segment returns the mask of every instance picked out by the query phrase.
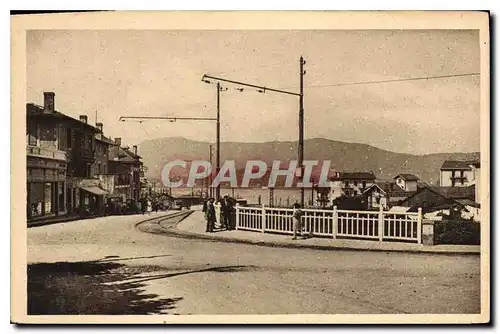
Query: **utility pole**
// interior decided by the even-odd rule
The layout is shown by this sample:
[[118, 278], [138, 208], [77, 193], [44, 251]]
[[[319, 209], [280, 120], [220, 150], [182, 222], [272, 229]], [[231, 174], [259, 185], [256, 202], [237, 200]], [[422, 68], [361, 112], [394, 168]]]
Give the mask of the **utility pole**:
[[[217, 122], [216, 135], [217, 139], [216, 143], [217, 147], [216, 166], [216, 175], [218, 175], [220, 170], [220, 93], [221, 89], [219, 81], [217, 84], [217, 111], [216, 124]], [[216, 194], [216, 200], [220, 200], [220, 184], [217, 185]]]
[[[298, 162], [301, 173], [302, 182], [304, 182], [304, 168], [303, 164], [304, 154], [304, 104], [303, 100], [304, 96], [303, 88], [303, 78], [306, 72], [304, 70], [304, 66], [306, 62], [301, 55], [300, 60], [300, 78], [299, 113], [299, 134], [298, 157]], [[304, 208], [304, 187], [301, 187], [300, 192], [301, 207]]]
[[[209, 185], [208, 183], [207, 189], [207, 193], [209, 193], [209, 198], [213, 197], [213, 190], [211, 186], [212, 182], [212, 174], [213, 172], [211, 171], [208, 179]], [[212, 144], [210, 144], [209, 147], [209, 158], [210, 164], [212, 167]]]

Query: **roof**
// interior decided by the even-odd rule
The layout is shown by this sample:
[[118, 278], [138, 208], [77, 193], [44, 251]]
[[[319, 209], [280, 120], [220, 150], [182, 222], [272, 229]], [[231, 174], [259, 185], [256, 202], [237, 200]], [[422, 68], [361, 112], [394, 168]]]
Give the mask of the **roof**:
[[411, 192], [405, 191], [394, 182], [378, 182], [379, 187], [383, 189], [390, 198], [392, 197], [405, 198], [410, 196], [416, 192]]
[[340, 180], [374, 180], [376, 179], [375, 175], [371, 172], [343, 172], [341, 173], [340, 174]]
[[141, 159], [142, 157], [138, 155], [133, 152], [127, 147], [123, 147], [120, 149], [123, 149], [126, 153], [127, 154], [134, 159]]
[[399, 177], [406, 181], [418, 181], [419, 179], [418, 177], [412, 174], [399, 174], [393, 178], [396, 179]]
[[127, 148], [122, 147], [118, 147], [118, 157], [114, 159], [109, 159], [109, 161], [121, 162], [130, 163], [134, 163], [138, 162], [141, 158], [140, 156], [136, 155]]
[[443, 197], [447, 199], [451, 200], [451, 203], [443, 206], [458, 205], [464, 206], [458, 199], [469, 199], [473, 200], [475, 193], [475, 188], [471, 186], [472, 187], [432, 187], [428, 186], [421, 188], [416, 192], [403, 201], [406, 201], [423, 191], [430, 191]]
[[473, 200], [475, 196], [475, 185], [468, 187], [428, 187], [428, 188], [437, 193], [447, 198], [454, 199], [469, 199]]
[[381, 187], [377, 184], [372, 184], [372, 185], [365, 189], [362, 193], [364, 194], [371, 190], [372, 189], [376, 187], [377, 188], [382, 192], [385, 194], [386, 194], [386, 191]]
[[471, 170], [471, 166], [479, 167], [480, 165], [479, 161], [475, 160], [469, 161], [461, 161], [447, 160], [443, 162], [441, 169], [442, 170]]
[[26, 103], [26, 112], [27, 110], [26, 117], [42, 117], [47, 118], [51, 117], [58, 120], [71, 122], [76, 123], [81, 126], [93, 131], [96, 133], [100, 131], [95, 127], [90, 124], [86, 123], [57, 111], [55, 110], [50, 112], [46, 112], [42, 106], [32, 103]]
[[104, 143], [110, 145], [117, 145], [114, 141], [109, 138], [108, 138], [100, 133], [97, 133], [95, 137], [96, 140]]

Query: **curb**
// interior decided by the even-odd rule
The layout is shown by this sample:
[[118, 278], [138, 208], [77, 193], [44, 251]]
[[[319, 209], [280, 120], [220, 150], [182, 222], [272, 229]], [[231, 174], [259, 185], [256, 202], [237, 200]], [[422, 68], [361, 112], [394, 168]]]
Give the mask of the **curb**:
[[[369, 249], [363, 248], [315, 245], [291, 244], [278, 242], [264, 241], [258, 241], [229, 237], [223, 237], [215, 235], [211, 236], [191, 232], [181, 231], [177, 229], [177, 225], [190, 215], [188, 215], [179, 221], [173, 229], [167, 229], [161, 226], [161, 220], [155, 224], [162, 230], [156, 233], [142, 229], [139, 225], [150, 222], [150, 220], [140, 222], [135, 225], [139, 230], [146, 233], [161, 234], [174, 237], [189, 239], [195, 239], [208, 240], [218, 242], [225, 242], [245, 244], [260, 246], [279, 248], [311, 249], [318, 250], [352, 251], [367, 252], [393, 252], [419, 254], [442, 255], [452, 256], [461, 255], [478, 256], [481, 252], [465, 252], [461, 251], [451, 252], [445, 252], [437, 250], [421, 251], [423, 250], [379, 249]], [[173, 217], [161, 217], [161, 219], [171, 218]]]
[[102, 217], [106, 217], [104, 216], [96, 216], [92, 217], [76, 217], [68, 218], [57, 220], [33, 222], [28, 222], [27, 224], [27, 228], [37, 227], [62, 223], [64, 223], [85, 219], [93, 219]]

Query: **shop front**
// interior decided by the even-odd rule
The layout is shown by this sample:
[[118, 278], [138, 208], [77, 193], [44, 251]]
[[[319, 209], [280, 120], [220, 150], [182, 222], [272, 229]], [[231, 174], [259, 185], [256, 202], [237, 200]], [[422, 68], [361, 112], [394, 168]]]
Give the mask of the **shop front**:
[[84, 216], [88, 216], [105, 215], [105, 207], [106, 199], [108, 192], [104, 190], [100, 183], [99, 179], [84, 179], [80, 181], [79, 186], [80, 213]]
[[66, 200], [65, 171], [66, 167], [65, 163], [52, 160], [36, 159], [28, 157], [27, 165], [27, 219], [31, 220], [48, 217], [63, 215], [67, 214], [66, 205]]

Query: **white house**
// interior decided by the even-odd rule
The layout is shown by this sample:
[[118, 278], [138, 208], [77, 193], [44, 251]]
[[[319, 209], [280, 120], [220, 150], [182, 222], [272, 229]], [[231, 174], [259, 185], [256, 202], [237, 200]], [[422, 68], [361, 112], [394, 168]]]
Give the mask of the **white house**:
[[440, 187], [467, 187], [476, 184], [476, 190], [478, 189], [477, 184], [479, 184], [480, 168], [480, 163], [477, 161], [457, 161], [445, 160], [440, 170]]
[[403, 191], [409, 192], [413, 192], [417, 191], [419, 178], [417, 176], [410, 174], [398, 174], [394, 179], [396, 185], [400, 187]]
[[346, 195], [350, 196], [354, 196], [361, 195], [366, 189], [374, 184], [376, 179], [375, 175], [371, 172], [345, 172], [339, 173], [337, 181], [340, 181], [340, 185]]

